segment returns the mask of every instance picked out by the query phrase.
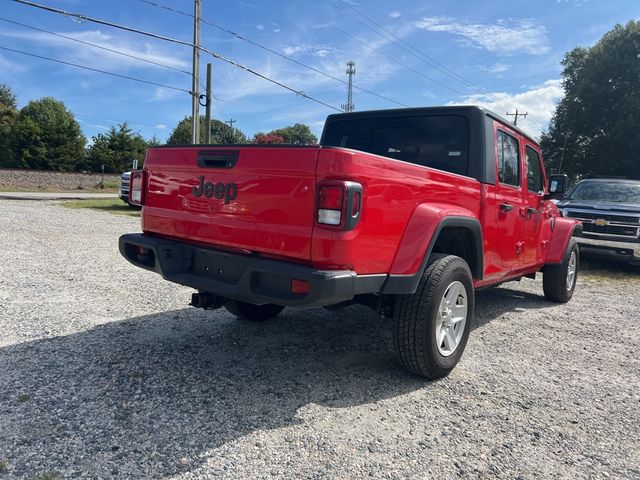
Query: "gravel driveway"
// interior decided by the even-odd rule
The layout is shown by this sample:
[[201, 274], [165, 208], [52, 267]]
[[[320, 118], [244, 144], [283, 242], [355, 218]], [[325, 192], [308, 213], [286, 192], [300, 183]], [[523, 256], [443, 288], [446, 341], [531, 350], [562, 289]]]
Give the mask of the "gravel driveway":
[[205, 312], [187, 307], [191, 290], [164, 282], [156, 275], [131, 266], [117, 254], [117, 236], [139, 230], [138, 219], [85, 210], [69, 210], [48, 202], [0, 201], [0, 478], [123, 478], [363, 478], [640, 478], [640, 274], [631, 272], [614, 279], [602, 273], [581, 276], [574, 299], [568, 305], [556, 305], [543, 300], [541, 280], [527, 280], [478, 293], [477, 321], [461, 363], [447, 379], [429, 383], [406, 373], [394, 362], [388, 325], [362, 306], [335, 312], [286, 310], [275, 321], [257, 325], [238, 322], [223, 310]]

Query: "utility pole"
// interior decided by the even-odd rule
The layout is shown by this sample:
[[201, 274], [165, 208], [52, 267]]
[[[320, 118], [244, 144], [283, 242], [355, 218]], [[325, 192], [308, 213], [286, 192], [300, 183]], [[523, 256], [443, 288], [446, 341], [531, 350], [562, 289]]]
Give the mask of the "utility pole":
[[200, 125], [199, 120], [199, 102], [200, 98], [199, 89], [199, 59], [200, 35], [201, 0], [194, 0], [194, 11], [193, 48], [192, 82], [192, 144], [198, 144], [200, 140], [199, 133], [199, 129]]
[[347, 103], [340, 106], [346, 112], [352, 112], [356, 109], [353, 103], [353, 76], [356, 72], [355, 66], [355, 62], [352, 60], [347, 62], [347, 68], [346, 72], [348, 75], [348, 80]]
[[211, 63], [207, 63], [206, 78], [206, 106], [205, 123], [206, 127], [205, 136], [205, 144], [211, 144], [211, 112], [212, 94], [211, 92], [212, 88], [212, 84], [211, 71], [212, 67]]
[[517, 107], [516, 110], [514, 114], [510, 113], [507, 112], [506, 115], [511, 116], [515, 117], [514, 118], [513, 124], [516, 125], [517, 125], [518, 118], [521, 117], [526, 118], [528, 114], [528, 112], [524, 113], [519, 113]]
[[232, 118], [228, 120], [225, 123], [231, 127], [232, 129], [235, 122], [236, 123], [237, 120], [236, 120]]

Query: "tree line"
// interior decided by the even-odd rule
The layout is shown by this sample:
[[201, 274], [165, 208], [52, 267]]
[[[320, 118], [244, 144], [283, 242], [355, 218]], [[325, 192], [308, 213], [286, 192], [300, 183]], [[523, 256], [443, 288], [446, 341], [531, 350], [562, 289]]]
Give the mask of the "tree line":
[[[590, 48], [573, 48], [562, 60], [562, 82], [565, 94], [557, 106], [548, 130], [541, 135], [541, 145], [550, 171], [576, 176], [620, 176], [640, 179], [640, 54], [640, 21], [631, 21], [624, 25], [617, 25]], [[160, 144], [156, 138], [146, 139], [123, 123], [95, 136], [89, 145], [72, 113], [58, 100], [48, 97], [30, 102], [18, 111], [15, 95], [7, 85], [0, 85], [0, 167], [71, 171], [100, 171], [103, 164], [106, 172], [118, 172], [128, 169], [134, 159], [143, 160], [146, 148]], [[240, 130], [218, 120], [211, 120], [212, 144], [242, 143], [260, 143], [316, 144], [317, 140], [307, 125], [297, 124], [265, 133], [260, 132], [249, 138]], [[191, 119], [187, 116], [175, 126], [166, 143], [172, 145], [189, 144], [191, 139]], [[200, 142], [204, 143], [205, 119], [200, 117]]]
[[562, 79], [565, 94], [557, 106], [548, 131], [541, 136], [541, 145], [549, 167], [554, 171], [572, 176], [616, 176], [640, 179], [640, 21], [631, 21], [624, 25], [617, 25], [591, 47], [574, 49], [564, 55]]
[[[130, 169], [134, 160], [143, 161], [147, 148], [160, 145], [160, 141], [155, 137], [146, 140], [139, 132], [134, 132], [126, 122], [113, 126], [107, 132], [94, 135], [89, 145], [78, 122], [62, 102], [51, 97], [46, 97], [31, 101], [20, 110], [17, 106], [16, 96], [9, 86], [0, 83], [0, 168], [36, 169], [41, 170], [101, 172], [103, 166], [106, 173], [117, 173]], [[251, 143], [317, 144], [317, 139], [306, 124], [297, 124], [265, 133], [260, 132], [249, 138], [240, 130], [218, 120], [211, 120], [211, 144]], [[191, 143], [191, 117], [185, 117], [174, 128], [166, 141], [167, 145], [186, 145]], [[204, 143], [206, 121], [203, 115], [200, 119], [200, 143]]]

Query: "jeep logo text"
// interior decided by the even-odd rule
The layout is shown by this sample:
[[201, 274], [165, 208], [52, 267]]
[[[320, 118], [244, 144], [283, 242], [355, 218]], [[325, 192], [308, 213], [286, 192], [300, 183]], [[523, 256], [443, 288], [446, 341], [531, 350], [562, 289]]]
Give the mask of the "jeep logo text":
[[192, 193], [195, 197], [199, 197], [203, 195], [209, 199], [213, 196], [217, 199], [224, 199], [224, 203], [227, 204], [231, 201], [237, 198], [238, 189], [236, 183], [227, 183], [227, 184], [220, 182], [216, 183], [204, 181], [204, 176], [200, 176], [198, 186], [192, 188]]

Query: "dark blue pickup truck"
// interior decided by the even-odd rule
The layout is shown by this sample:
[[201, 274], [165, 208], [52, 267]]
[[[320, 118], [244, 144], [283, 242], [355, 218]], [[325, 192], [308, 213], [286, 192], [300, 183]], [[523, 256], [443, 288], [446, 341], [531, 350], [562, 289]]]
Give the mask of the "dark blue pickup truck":
[[565, 198], [559, 201], [557, 205], [565, 217], [572, 217], [583, 221], [583, 235], [576, 238], [582, 254], [594, 255], [620, 261], [640, 263], [640, 180], [604, 179], [586, 179], [573, 186]]

